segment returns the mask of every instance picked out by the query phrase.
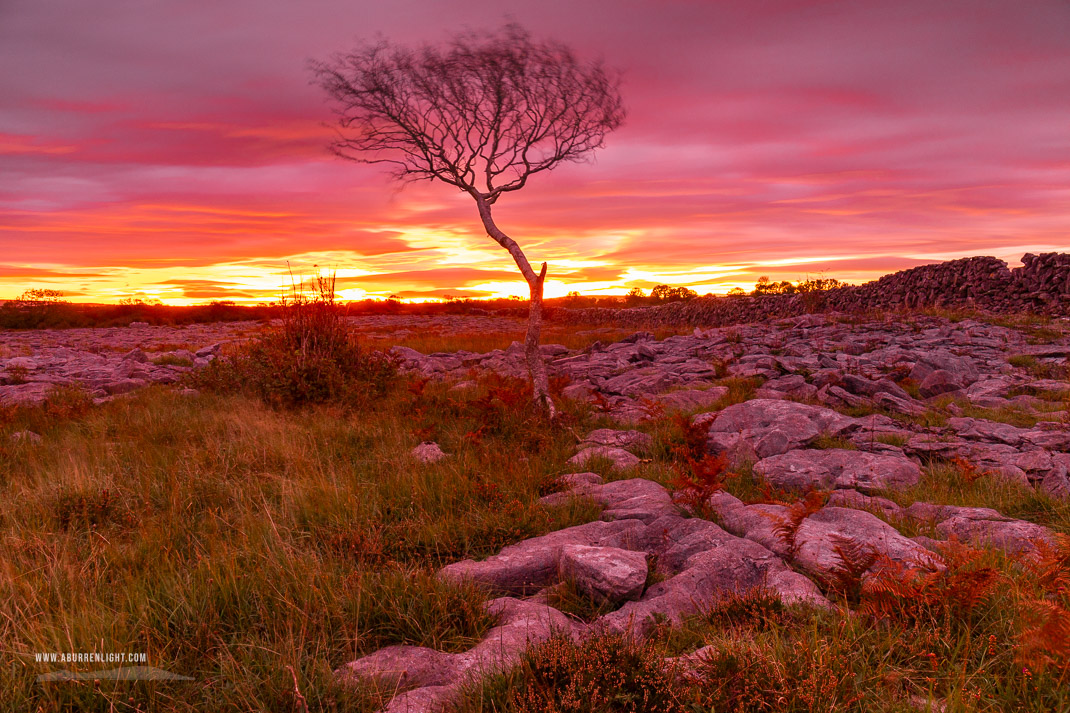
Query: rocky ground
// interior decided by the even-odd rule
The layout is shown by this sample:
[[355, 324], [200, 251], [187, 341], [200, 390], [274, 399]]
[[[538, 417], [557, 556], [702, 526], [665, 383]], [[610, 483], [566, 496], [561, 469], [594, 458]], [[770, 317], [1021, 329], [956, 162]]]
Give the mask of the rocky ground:
[[[75, 385], [86, 388], [99, 403], [153, 383], [177, 383], [185, 372], [210, 363], [225, 345], [249, 338], [266, 326], [258, 322], [242, 321], [167, 327], [135, 322], [128, 327], [42, 330], [0, 330], [0, 404], [40, 404], [52, 387]], [[351, 318], [350, 322], [361, 335], [372, 343], [423, 332], [440, 333], [514, 329], [517, 321], [492, 317], [377, 315]]]
[[[828, 313], [708, 330], [658, 340], [641, 331], [622, 341], [576, 350], [548, 343], [541, 349], [566, 398], [587, 400], [616, 424], [583, 435], [557, 491], [544, 499], [548, 506], [581, 497], [601, 505], [600, 519], [508, 546], [487, 560], [454, 562], [437, 573], [449, 581], [472, 580], [497, 597], [488, 604], [499, 622], [476, 647], [461, 654], [410, 646], [391, 646], [349, 663], [337, 672], [345, 680], [369, 680], [399, 692], [387, 711], [435, 711], [471, 682], [514, 663], [530, 645], [561, 631], [577, 638], [604, 631], [642, 636], [658, 621], [675, 621], [712, 605], [725, 594], [764, 588], [788, 601], [832, 608], [820, 585], [840, 562], [845, 541], [872, 553], [871, 567], [924, 563], [938, 542], [951, 538], [1024, 556], [1054, 535], [1047, 527], [993, 510], [919, 501], [904, 507], [887, 496], [918, 485], [925, 467], [937, 461], [954, 463], [964, 472], [1013, 482], [1057, 498], [1070, 498], [1070, 335], [1059, 320], [1039, 329], [908, 314], [869, 320]], [[37, 401], [55, 384], [79, 383], [103, 400], [153, 382], [175, 382], [183, 372], [211, 361], [225, 342], [246, 338], [258, 324], [7, 333], [0, 335], [0, 401]], [[802, 510], [797, 504], [749, 504], [716, 488], [689, 504], [658, 482], [634, 475], [648, 456], [652, 438], [641, 429], [675, 411], [685, 413], [712, 455], [724, 454], [731, 469], [747, 469], [781, 493], [820, 491], [823, 497]], [[482, 369], [523, 378], [526, 368], [520, 343], [504, 350], [426, 354], [393, 346], [404, 369], [465, 387]], [[552, 607], [552, 592], [565, 581], [613, 609], [588, 623]], [[376, 317], [362, 328], [381, 333], [429, 326], [412, 317]], [[441, 317], [447, 329], [479, 329], [481, 317]], [[424, 461], [450, 457], [434, 444], [424, 444], [413, 454]]]
[[[838, 316], [811, 315], [775, 322], [696, 332], [659, 341], [644, 333], [579, 352], [548, 344], [542, 348], [556, 375], [570, 377], [565, 396], [589, 399], [623, 427], [587, 433], [569, 464], [576, 472], [561, 477], [562, 490], [543, 499], [550, 506], [578, 496], [602, 505], [601, 519], [518, 543], [483, 561], [464, 561], [445, 566], [438, 575], [450, 581], [472, 580], [497, 597], [488, 604], [500, 622], [479, 645], [465, 653], [448, 654], [414, 646], [392, 646], [357, 660], [337, 671], [344, 680], [364, 680], [401, 691], [387, 711], [435, 711], [468, 684], [517, 662], [526, 647], [562, 631], [575, 638], [608, 632], [644, 636], [657, 621], [674, 621], [712, 606], [723, 595], [763, 588], [789, 601], [831, 608], [819, 585], [842, 563], [841, 548], [848, 542], [872, 554], [869, 574], [890, 562], [912, 567], [932, 562], [931, 551], [948, 538], [1025, 557], [1054, 534], [1046, 527], [992, 510], [917, 501], [905, 508], [881, 495], [917, 486], [925, 464], [950, 461], [974, 475], [1009, 480], [1058, 498], [1070, 498], [1070, 383], [1066, 379], [1070, 342], [1061, 326], [1026, 330], [969, 320], [954, 322], [930, 317], [860, 322]], [[748, 467], [768, 485], [785, 492], [823, 491], [817, 505], [748, 504], [722, 490], [704, 496], [703, 508], [684, 508], [676, 495], [655, 481], [627, 476], [643, 462], [651, 436], [630, 428], [677, 410], [692, 413], [691, 422], [704, 431], [709, 454], [725, 454], [732, 468]], [[521, 376], [524, 370], [521, 346], [500, 352], [425, 355], [396, 348], [407, 368], [465, 385], [476, 367]], [[553, 591], [565, 582], [616, 608], [591, 622], [578, 621], [550, 605]], [[702, 410], [722, 402], [732, 385], [758, 387], [744, 400], [715, 411]], [[607, 481], [584, 466], [609, 462], [617, 480]], [[448, 457], [429, 443], [417, 455], [429, 459]], [[675, 663], [683, 667], [701, 658], [701, 651]]]

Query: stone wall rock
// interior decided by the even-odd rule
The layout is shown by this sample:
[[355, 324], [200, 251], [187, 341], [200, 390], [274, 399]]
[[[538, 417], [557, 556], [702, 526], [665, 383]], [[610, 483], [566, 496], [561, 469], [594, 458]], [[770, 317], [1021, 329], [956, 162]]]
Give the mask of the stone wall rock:
[[797, 316], [820, 311], [858, 312], [870, 310], [913, 309], [931, 307], [964, 308], [996, 313], [1030, 313], [1060, 317], [1070, 316], [1070, 254], [1060, 253], [1024, 254], [1021, 267], [1010, 269], [1005, 262], [994, 257], [971, 257], [904, 270], [865, 284], [806, 294], [750, 296], [710, 296], [652, 307], [624, 309], [556, 309], [553, 320], [568, 323], [604, 322], [632, 326], [682, 325], [699, 326], [718, 326]]

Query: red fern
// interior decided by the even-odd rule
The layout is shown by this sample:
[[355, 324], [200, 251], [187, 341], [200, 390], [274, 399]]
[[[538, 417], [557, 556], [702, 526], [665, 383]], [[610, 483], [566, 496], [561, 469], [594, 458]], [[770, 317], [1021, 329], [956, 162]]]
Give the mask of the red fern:
[[672, 425], [681, 432], [681, 443], [674, 448], [674, 453], [678, 459], [686, 461], [696, 461], [702, 459], [707, 453], [707, 442], [709, 427], [708, 423], [695, 423], [691, 417], [679, 413], [671, 415]]
[[969, 617], [978, 607], [991, 599], [1000, 580], [999, 573], [993, 568], [982, 563], [986, 553], [953, 540], [940, 545], [940, 551], [918, 559], [912, 566], [888, 560], [863, 584], [860, 610], [877, 617], [892, 619], [908, 624], [932, 626], [953, 616], [960, 619]]
[[1024, 624], [1018, 638], [1018, 659], [1020, 663], [1038, 670], [1056, 668], [1064, 678], [1070, 671], [1070, 535], [1056, 534], [1053, 542], [1038, 540], [1033, 543], [1035, 547], [1034, 555], [1026, 561], [1027, 583], [1034, 591], [1021, 601], [1021, 613]]
[[716, 456], [708, 454], [697, 460], [688, 459], [686, 468], [678, 466], [676, 476], [670, 483], [676, 494], [676, 500], [693, 514], [707, 515], [708, 501], [713, 494], [722, 489], [729, 474], [727, 468], [728, 462], [725, 453]]
[[787, 559], [794, 559], [801, 544], [797, 540], [798, 531], [802, 523], [806, 518], [820, 510], [828, 500], [829, 493], [825, 491], [810, 490], [799, 500], [789, 506], [786, 516], [763, 514], [773, 521], [773, 534], [785, 546]]
[[1024, 602], [1022, 614], [1026, 624], [1019, 636], [1018, 659], [1022, 664], [1040, 670], [1052, 667], [1064, 672], [1070, 670], [1070, 610], [1060, 602], [1043, 599], [1032, 599]]
[[827, 591], [840, 597], [852, 605], [856, 605], [862, 600], [863, 586], [863, 575], [874, 567], [883, 558], [878, 550], [870, 544], [861, 542], [853, 538], [833, 533], [830, 538], [833, 543], [833, 550], [838, 561], [823, 579], [822, 583]]

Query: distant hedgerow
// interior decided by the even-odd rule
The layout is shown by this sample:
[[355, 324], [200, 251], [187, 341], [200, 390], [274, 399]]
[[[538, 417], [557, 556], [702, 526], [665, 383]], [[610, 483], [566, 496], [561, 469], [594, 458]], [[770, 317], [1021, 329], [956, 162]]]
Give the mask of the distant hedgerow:
[[235, 353], [222, 355], [205, 368], [190, 375], [191, 385], [216, 391], [252, 393], [273, 406], [296, 407], [319, 403], [358, 405], [385, 395], [398, 376], [398, 361], [390, 354], [363, 349], [349, 328], [344, 311], [335, 301], [335, 277], [318, 276], [312, 282], [293, 286], [289, 297], [284, 300], [281, 323], [240, 347]]

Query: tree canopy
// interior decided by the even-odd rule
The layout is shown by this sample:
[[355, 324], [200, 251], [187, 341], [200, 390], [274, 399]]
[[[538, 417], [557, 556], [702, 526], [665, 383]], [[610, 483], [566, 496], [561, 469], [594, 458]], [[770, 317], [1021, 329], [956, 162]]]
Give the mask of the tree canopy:
[[444, 46], [403, 47], [381, 41], [312, 65], [319, 83], [334, 101], [337, 135], [331, 147], [337, 155], [360, 162], [389, 164], [395, 177], [402, 180], [440, 180], [493, 203], [501, 194], [523, 188], [530, 176], [569, 161], [579, 161], [604, 144], [605, 136], [621, 124], [625, 114], [618, 88], [619, 78], [597, 61], [583, 62], [565, 45], [549, 40], [536, 42], [518, 25], [508, 25], [498, 33], [467, 33]]

